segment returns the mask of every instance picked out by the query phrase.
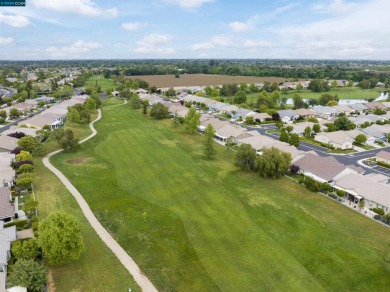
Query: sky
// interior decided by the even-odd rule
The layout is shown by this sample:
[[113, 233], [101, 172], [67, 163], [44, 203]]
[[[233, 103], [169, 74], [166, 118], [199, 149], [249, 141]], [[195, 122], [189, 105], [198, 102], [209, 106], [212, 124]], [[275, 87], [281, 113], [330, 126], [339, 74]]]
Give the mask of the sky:
[[390, 60], [390, 27], [389, 22], [390, 0], [302, 0], [298, 1], [280, 0], [141, 0], [26, 0], [26, 7], [0, 7], [0, 60], [85, 59], [154, 59], [209, 58], [270, 58], [293, 59], [355, 59]]

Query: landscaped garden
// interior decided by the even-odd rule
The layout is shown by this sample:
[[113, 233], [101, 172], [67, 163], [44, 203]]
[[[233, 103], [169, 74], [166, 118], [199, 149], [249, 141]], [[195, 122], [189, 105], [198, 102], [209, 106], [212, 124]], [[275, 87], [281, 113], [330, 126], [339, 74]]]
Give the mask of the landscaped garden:
[[[252, 291], [256, 290], [321, 291], [330, 290], [345, 291], [386, 290], [390, 284], [390, 264], [384, 260], [390, 252], [390, 230], [322, 196], [312, 193], [286, 178], [279, 180], [261, 179], [257, 174], [241, 172], [234, 166], [232, 154], [221, 146], [216, 144], [217, 154], [215, 161], [206, 160], [203, 153], [204, 136], [186, 134], [181, 126], [173, 127], [170, 120], [157, 121], [124, 105], [103, 110], [103, 119], [95, 125], [98, 132], [96, 137], [82, 145], [80, 150], [74, 153], [64, 153], [54, 156], [51, 160], [77, 187], [101, 222], [137, 263], [160, 291]], [[52, 176], [48, 174], [46, 184], [41, 177], [41, 183], [58, 195], [48, 197], [47, 207], [73, 209], [88, 233], [94, 234], [77, 210], [75, 202]], [[112, 273], [113, 268], [109, 265], [99, 271], [100, 262], [104, 252], [83, 257], [83, 263], [99, 274], [88, 273], [89, 277], [108, 277], [108, 272]], [[97, 245], [86, 237], [86, 248], [94, 251]], [[78, 270], [70, 271], [78, 280], [84, 267], [78, 266]], [[116, 279], [110, 279], [115, 282], [124, 274], [120, 271]], [[36, 164], [36, 173], [41, 166]]]

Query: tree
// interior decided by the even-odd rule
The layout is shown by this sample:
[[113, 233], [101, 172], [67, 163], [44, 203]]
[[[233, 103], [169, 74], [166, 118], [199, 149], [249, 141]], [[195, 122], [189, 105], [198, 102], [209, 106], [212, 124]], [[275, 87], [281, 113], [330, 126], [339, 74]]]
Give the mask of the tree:
[[300, 169], [300, 167], [296, 165], [292, 164], [290, 168], [291, 175], [292, 173], [293, 175], [298, 173]]
[[27, 151], [22, 150], [17, 156], [16, 154], [16, 161], [31, 160], [33, 159], [32, 155]]
[[294, 128], [290, 125], [285, 128], [288, 133], [290, 133]]
[[76, 150], [79, 146], [79, 141], [78, 139], [74, 137], [74, 132], [70, 129], [65, 129], [67, 130], [62, 129], [58, 129], [54, 131], [53, 130], [52, 136], [62, 148], [66, 151], [72, 151]]
[[225, 143], [226, 151], [226, 152], [229, 157], [230, 157], [231, 151], [233, 147], [235, 144], [232, 138], [233, 137], [229, 137], [229, 139], [228, 137]]
[[92, 98], [87, 98], [85, 105], [86, 110], [90, 111], [91, 112], [95, 111], [97, 107], [95, 100]]
[[370, 81], [365, 79], [364, 79], [360, 81], [358, 85], [361, 89], [368, 89], [370, 86]]
[[320, 125], [317, 123], [316, 122], [313, 126], [313, 130], [315, 133], [319, 133], [321, 130]]
[[340, 117], [334, 121], [334, 124], [336, 128], [336, 130], [341, 130], [346, 131], [351, 130], [356, 128], [356, 125], [352, 122], [345, 116], [341, 116], [343, 117]]
[[80, 115], [79, 111], [72, 107], [70, 108], [68, 108], [67, 118], [70, 123], [75, 124], [80, 124], [81, 122]]
[[286, 130], [284, 129], [282, 129], [280, 134], [279, 141], [288, 143], [289, 139], [289, 136]]
[[205, 136], [206, 138], [204, 151], [207, 158], [208, 159], [214, 159], [215, 155], [216, 155], [216, 151], [213, 145], [213, 140], [215, 133], [215, 131], [212, 125], [210, 124], [208, 124], [205, 130]]
[[259, 91], [259, 88], [253, 83], [251, 83], [249, 87], [250, 92], [255, 93]]
[[154, 103], [152, 107], [150, 112], [150, 116], [155, 118], [156, 119], [163, 119], [168, 117], [169, 113], [169, 111], [167, 107], [161, 103], [159, 102], [155, 103]]
[[248, 116], [245, 118], [245, 122], [248, 124], [254, 124], [254, 120], [253, 116]]
[[345, 195], [345, 191], [343, 190], [337, 190], [336, 193], [336, 195], [340, 197], [344, 197]]
[[184, 118], [185, 127], [190, 134], [195, 134], [197, 131], [197, 129], [200, 124], [200, 118], [201, 114], [198, 112], [197, 112], [195, 108], [190, 108], [187, 114]]
[[323, 183], [321, 187], [321, 188], [324, 192], [328, 193], [332, 191], [332, 186], [328, 183]]
[[133, 109], [140, 109], [141, 107], [141, 102], [139, 97], [138, 94], [132, 94], [130, 98], [130, 107]]
[[303, 108], [305, 107], [305, 103], [301, 97], [297, 94], [294, 94], [293, 99], [293, 101], [294, 109], [298, 109]]
[[0, 117], [4, 119], [8, 118], [7, 117], [7, 114], [5, 110], [0, 110]]
[[299, 147], [300, 143], [300, 139], [298, 134], [294, 133], [292, 135], [291, 133], [289, 140], [289, 144], [295, 146], [295, 147]]
[[330, 101], [334, 101], [336, 102], [335, 105], [337, 105], [339, 100], [339, 99], [337, 95], [338, 94], [332, 95], [328, 93], [325, 93], [321, 95], [321, 96], [318, 100], [318, 104], [323, 105], [323, 106], [328, 105]]
[[243, 170], [252, 170], [254, 167], [254, 162], [256, 158], [256, 150], [252, 148], [252, 146], [248, 144], [241, 144], [238, 148], [235, 158], [235, 164]]
[[17, 118], [21, 115], [20, 114], [19, 110], [15, 108], [11, 108], [9, 114], [9, 115], [11, 119]]
[[51, 214], [39, 224], [38, 232], [39, 232], [38, 242], [40, 247], [41, 247], [45, 257], [50, 264], [59, 265], [71, 260], [77, 260], [84, 251], [85, 250], [83, 237], [82, 236], [80, 226], [75, 217], [62, 211], [58, 211]]
[[206, 86], [204, 90], [206, 95], [207, 96], [211, 96], [212, 92], [212, 88], [210, 86]]
[[10, 275], [7, 279], [12, 286], [17, 286], [26, 287], [30, 291], [39, 291], [43, 288], [47, 281], [47, 271], [46, 267], [32, 260], [27, 260], [21, 259], [16, 262], [13, 266]]
[[298, 83], [296, 86], [296, 90], [303, 90], [303, 87], [301, 83]]
[[287, 171], [290, 166], [292, 158], [290, 153], [284, 152], [275, 147], [273, 147], [264, 149], [262, 155], [257, 157], [255, 163], [255, 167], [260, 175], [261, 177], [279, 178]]
[[304, 130], [304, 134], [305, 138], [309, 138], [311, 135], [311, 130], [310, 126], [307, 126]]
[[363, 134], [360, 134], [356, 136], [354, 141], [356, 145], [361, 145], [365, 144], [367, 140], [367, 136]]
[[39, 203], [34, 198], [30, 198], [30, 199], [26, 201], [24, 205], [22, 206], [22, 210], [26, 212], [26, 213], [29, 218], [35, 214], [36, 213], [36, 209]]
[[25, 136], [18, 140], [17, 143], [19, 147], [28, 151], [31, 152], [35, 147], [38, 143], [36, 139], [34, 137], [30, 136]]
[[242, 104], [246, 102], [247, 97], [246, 96], [245, 91], [241, 90], [239, 90], [235, 95], [234, 99], [234, 103], [238, 104]]
[[176, 96], [176, 92], [172, 87], [168, 89], [165, 94], [167, 97], [172, 97]]
[[142, 103], [143, 110], [143, 114], [147, 115], [145, 114], [147, 114], [147, 109], [149, 104], [149, 100], [144, 100]]
[[38, 244], [36, 239], [32, 238], [34, 239], [30, 239], [21, 241], [17, 240], [12, 243], [12, 255], [18, 260], [22, 259], [27, 260], [34, 260], [42, 253], [40, 253]]

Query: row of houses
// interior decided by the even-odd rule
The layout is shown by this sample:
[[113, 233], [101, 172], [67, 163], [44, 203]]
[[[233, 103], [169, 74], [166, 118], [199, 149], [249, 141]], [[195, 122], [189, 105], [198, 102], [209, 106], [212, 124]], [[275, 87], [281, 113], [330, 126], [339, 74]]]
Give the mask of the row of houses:
[[[390, 178], [381, 174], [364, 174], [363, 168], [352, 165], [346, 166], [330, 156], [326, 157], [317, 156], [307, 152], [307, 154], [292, 164], [299, 166], [299, 172], [316, 180], [323, 183], [328, 183], [332, 186], [334, 190], [340, 190], [344, 191], [346, 195], [346, 199], [356, 204], [363, 200], [367, 208], [382, 208], [386, 213], [390, 213], [390, 186], [389, 182]], [[390, 152], [383, 151], [378, 154], [377, 160], [390, 162]]]

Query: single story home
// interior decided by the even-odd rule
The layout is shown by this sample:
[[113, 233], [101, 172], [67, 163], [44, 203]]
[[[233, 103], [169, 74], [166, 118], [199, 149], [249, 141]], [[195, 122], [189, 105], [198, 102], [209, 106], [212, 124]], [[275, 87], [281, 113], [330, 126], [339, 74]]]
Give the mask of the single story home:
[[363, 112], [369, 109], [368, 108], [365, 104], [367, 103], [357, 103], [355, 104], [350, 104], [349, 106], [356, 112], [362, 113]]
[[11, 151], [18, 147], [17, 143], [18, 139], [4, 135], [0, 135], [0, 153], [3, 152], [9, 153]]
[[389, 213], [390, 201], [390, 186], [389, 184], [376, 181], [368, 175], [362, 175], [351, 173], [347, 175], [336, 180], [334, 186], [335, 189], [342, 190], [346, 192], [346, 198], [358, 204], [362, 200], [364, 200], [366, 208], [380, 208], [384, 210], [386, 214]]
[[232, 118], [236, 119], [240, 119], [240, 118], [244, 121], [247, 116], [257, 114], [254, 111], [242, 108], [239, 108], [237, 111], [231, 114]]
[[209, 111], [214, 112], [218, 112], [222, 110], [225, 106], [228, 106], [228, 104], [220, 102], [216, 102], [210, 105], [209, 106]]
[[260, 122], [264, 122], [264, 121], [272, 119], [272, 115], [271, 117], [268, 113], [253, 113], [255, 114], [250, 114], [247, 116], [252, 116], [255, 122], [259, 123]]
[[341, 149], [344, 150], [349, 149], [353, 149], [353, 145], [354, 139], [353, 139], [343, 131], [336, 131], [334, 132], [323, 132], [317, 133], [315, 137], [314, 138], [315, 141], [322, 143], [327, 144], [337, 149]]
[[313, 127], [314, 123], [310, 122], [304, 122], [300, 123], [290, 124], [291, 125], [288, 125], [293, 127], [293, 131], [292, 129], [291, 133], [299, 134], [297, 135], [302, 136], [304, 135], [305, 128], [310, 127], [311, 131], [312, 134], [313, 132]]
[[350, 168], [339, 162], [332, 156], [323, 157], [309, 153], [300, 159], [294, 162], [294, 165], [299, 166], [300, 169], [299, 172], [316, 180], [320, 182], [326, 182], [331, 183], [336, 180], [343, 177], [348, 174], [353, 173], [357, 174], [358, 172], [354, 169]]
[[11, 203], [12, 201], [11, 191], [9, 188], [5, 187], [0, 187], [0, 220], [5, 222], [9, 222], [10, 221], [15, 217], [15, 208], [13, 204]]
[[219, 141], [224, 143], [226, 142], [228, 138], [232, 138], [232, 140], [235, 144], [237, 142], [237, 138], [247, 131], [246, 129], [235, 124], [227, 124], [215, 131], [215, 139]]
[[299, 118], [299, 114], [294, 110], [280, 110], [276, 112], [279, 114], [280, 118], [281, 121], [285, 123], [291, 123]]
[[343, 114], [346, 115], [350, 115], [354, 113], [355, 111], [348, 105], [338, 105], [334, 106], [331, 106], [337, 111], [337, 115]]
[[318, 116], [317, 112], [313, 111], [314, 110], [303, 108], [299, 108], [301, 109], [296, 109], [295, 112], [300, 116], [304, 117], [305, 119]]
[[318, 116], [324, 119], [325, 119], [329, 120], [332, 116], [333, 117], [337, 115], [337, 110], [332, 107], [327, 106], [323, 106], [319, 105], [321, 106], [314, 106], [313, 109], [316, 113], [317, 111]]
[[386, 109], [386, 106], [384, 105], [380, 102], [375, 102], [375, 101], [373, 102], [369, 102], [365, 104], [369, 110], [382, 109]]
[[0, 285], [0, 291], [7, 291], [6, 288], [6, 280], [7, 268], [8, 262], [11, 257], [11, 246], [12, 242], [16, 240], [17, 238], [16, 226], [4, 227], [4, 222], [0, 220], [0, 278], [1, 276]]

